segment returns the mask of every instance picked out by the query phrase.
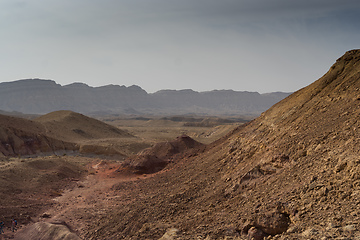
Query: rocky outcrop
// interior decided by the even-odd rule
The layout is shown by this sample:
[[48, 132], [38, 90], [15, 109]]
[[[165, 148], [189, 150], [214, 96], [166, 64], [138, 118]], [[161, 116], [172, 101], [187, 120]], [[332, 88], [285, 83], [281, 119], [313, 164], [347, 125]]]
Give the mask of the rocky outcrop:
[[182, 135], [173, 141], [162, 142], [156, 144], [152, 147], [144, 150], [137, 154], [126, 159], [123, 165], [119, 170], [120, 172], [124, 167], [130, 169], [135, 172], [140, 174], [147, 173], [153, 173], [159, 171], [165, 167], [169, 163], [174, 160], [173, 157], [177, 154], [186, 152], [191, 149], [198, 149], [204, 146], [203, 144], [196, 141], [186, 135]]

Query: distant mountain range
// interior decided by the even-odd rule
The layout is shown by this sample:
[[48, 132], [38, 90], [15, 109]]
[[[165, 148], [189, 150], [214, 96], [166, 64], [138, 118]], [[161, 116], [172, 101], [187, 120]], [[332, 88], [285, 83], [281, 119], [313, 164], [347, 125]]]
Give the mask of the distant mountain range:
[[15, 111], [30, 114], [45, 114], [53, 111], [62, 110], [69, 110], [85, 114], [108, 114], [131, 115], [142, 115], [146, 114], [159, 115], [201, 114], [212, 115], [258, 115], [269, 108], [276, 103], [291, 94], [289, 93], [277, 92], [262, 94], [255, 92], [238, 91], [228, 90], [218, 90], [203, 92], [197, 92], [189, 89], [185, 90], [163, 90], [153, 93], [148, 93], [140, 87], [135, 85], [129, 87], [116, 85], [109, 85], [98, 87], [92, 87], [82, 83], [75, 83], [63, 86], [52, 80], [34, 79], [26, 79], [17, 81], [0, 83], [0, 110], [11, 112]]

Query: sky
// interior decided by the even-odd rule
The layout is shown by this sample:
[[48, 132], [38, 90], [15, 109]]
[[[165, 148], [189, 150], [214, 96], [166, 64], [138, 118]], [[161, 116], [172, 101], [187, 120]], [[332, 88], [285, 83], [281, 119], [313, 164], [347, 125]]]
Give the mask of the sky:
[[129, 86], [137, 85], [150, 93], [163, 89], [192, 89], [196, 91], [208, 91], [216, 89], [232, 89], [238, 91], [256, 91], [261, 93], [278, 91], [289, 92], [295, 91], [310, 84], [326, 73], [333, 63], [348, 50], [360, 48], [360, 0], [161, 0], [0, 0], [0, 83], [31, 78], [51, 79], [62, 85], [81, 82], [94, 87], [112, 84]]

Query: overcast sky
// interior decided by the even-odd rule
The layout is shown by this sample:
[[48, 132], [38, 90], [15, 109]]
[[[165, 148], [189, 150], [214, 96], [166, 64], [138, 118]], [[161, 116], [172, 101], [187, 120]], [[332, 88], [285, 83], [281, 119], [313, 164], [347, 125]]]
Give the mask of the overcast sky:
[[129, 86], [138, 85], [148, 92], [154, 92], [161, 89], [193, 89], [197, 91], [206, 91], [216, 89], [231, 89], [241, 91], [271, 92], [276, 91], [295, 91], [313, 82], [323, 75], [337, 59], [348, 50], [360, 48], [360, 0], [160, 0], [0, 0], [0, 82], [5, 82], [28, 78], [51, 79], [62, 85], [78, 82], [82, 82], [94, 87], [112, 84]]

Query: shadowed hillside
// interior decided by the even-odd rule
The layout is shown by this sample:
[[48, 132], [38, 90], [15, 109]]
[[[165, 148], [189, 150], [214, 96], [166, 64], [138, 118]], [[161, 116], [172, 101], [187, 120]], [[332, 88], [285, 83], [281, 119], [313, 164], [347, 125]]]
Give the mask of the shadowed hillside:
[[85, 239], [160, 239], [205, 239], [262, 239], [266, 237], [273, 239], [355, 239], [359, 237], [360, 212], [358, 206], [360, 199], [360, 167], [358, 141], [360, 137], [358, 117], [360, 113], [360, 49], [348, 52], [338, 60], [324, 76], [309, 86], [300, 90], [271, 108], [255, 120], [238, 128], [220, 140], [208, 146], [207, 150], [182, 159], [178, 162], [168, 165], [164, 172], [142, 181], [121, 183], [113, 186], [112, 193], [119, 196], [118, 203], [121, 205], [112, 208], [87, 230]]

